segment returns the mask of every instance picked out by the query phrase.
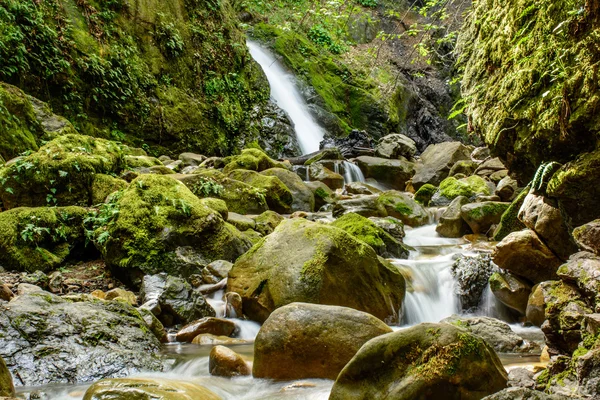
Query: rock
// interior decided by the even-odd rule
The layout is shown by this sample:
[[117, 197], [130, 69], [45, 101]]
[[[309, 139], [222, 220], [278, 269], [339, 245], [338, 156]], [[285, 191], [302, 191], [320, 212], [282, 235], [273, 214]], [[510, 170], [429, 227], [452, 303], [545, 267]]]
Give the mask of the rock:
[[314, 163], [309, 166], [309, 177], [311, 181], [319, 181], [325, 184], [329, 188], [333, 190], [339, 189], [343, 188], [344, 184], [344, 180], [343, 176], [330, 170], [321, 164], [319, 163]]
[[110, 223], [102, 222], [94, 227], [95, 243], [104, 256], [108, 266], [114, 270], [127, 276], [135, 285], [139, 285], [140, 275], [166, 272], [172, 275], [187, 276], [200, 272], [204, 266], [214, 260], [234, 260], [249, 249], [253, 244], [231, 225], [225, 222], [221, 216], [222, 210], [214, 210], [211, 203], [198, 199], [184, 184], [168, 176], [152, 175], [144, 175], [135, 179], [127, 189], [114, 200], [112, 208], [119, 210], [117, 219], [112, 213]]
[[467, 331], [448, 324], [432, 324], [426, 323], [372, 339], [363, 346], [337, 377], [330, 396], [331, 400], [355, 398], [364, 399], [392, 398], [398, 400], [459, 398], [464, 400], [479, 399], [506, 387], [507, 375], [495, 352], [483, 340]]
[[503, 169], [490, 174], [489, 177], [490, 181], [497, 184], [498, 183], [503, 179], [507, 177], [509, 173], [509, 169]]
[[149, 328], [156, 337], [162, 343], [168, 342], [167, 333], [162, 323], [158, 319], [150, 310], [139, 307], [138, 310], [141, 316]]
[[481, 400], [567, 400], [570, 398], [560, 395], [553, 395], [547, 394], [543, 392], [538, 391], [527, 388], [515, 387], [511, 387], [485, 397]]
[[508, 202], [513, 201], [518, 193], [518, 185], [517, 181], [513, 179], [509, 176], [507, 176], [502, 179], [499, 182], [494, 193], [500, 197], [501, 201]]
[[547, 247], [532, 230], [524, 230], [517, 232], [513, 232], [497, 244], [492, 256], [493, 262], [501, 268], [509, 271], [528, 280], [533, 283], [537, 283], [557, 278], [556, 271], [561, 262]]
[[11, 289], [6, 284], [1, 281], [0, 282], [0, 300], [6, 301], [10, 301], [14, 296], [14, 295]]
[[511, 387], [527, 388], [532, 390], [536, 388], [536, 383], [534, 379], [534, 373], [524, 368], [513, 368], [508, 373], [508, 386]]
[[416, 172], [412, 179], [412, 185], [417, 190], [422, 186], [427, 183], [437, 186], [447, 177], [451, 168], [458, 160], [470, 160], [470, 150], [460, 142], [445, 142], [428, 146], [421, 155], [422, 164], [416, 164]]
[[273, 232], [274, 230], [284, 219], [282, 216], [272, 211], [267, 211], [254, 218], [256, 225], [256, 230], [260, 233], [266, 236]]
[[483, 202], [481, 203], [474, 203], [463, 205], [461, 208], [461, 216], [469, 226], [473, 233], [485, 233], [489, 231], [492, 226], [499, 223], [503, 214], [507, 210], [511, 203], [493, 202]]
[[166, 400], [191, 400], [195, 399], [210, 400], [220, 400], [221, 398], [208, 389], [190, 382], [173, 380], [162, 378], [125, 378], [121, 379], [108, 379], [97, 382], [90, 387], [85, 393], [83, 400], [108, 400], [115, 399]]
[[436, 231], [440, 236], [450, 238], [459, 238], [470, 232], [470, 228], [461, 215], [461, 207], [470, 201], [464, 196], [459, 196], [453, 200], [440, 217], [438, 224], [436, 227]]
[[247, 216], [232, 212], [228, 212], [228, 218], [227, 222], [229, 223], [242, 232], [248, 230], [248, 229], [253, 230], [256, 228], [256, 222], [251, 218]]
[[354, 129], [350, 133], [349, 135], [341, 137], [326, 137], [320, 144], [321, 148], [337, 147], [345, 158], [353, 158], [361, 155], [357, 148], [371, 149], [373, 146], [373, 139], [367, 132]]
[[273, 310], [295, 301], [345, 306], [368, 312], [383, 320], [396, 321], [398, 317], [396, 313], [403, 300], [405, 287], [404, 279], [397, 268], [377, 256], [372, 248], [340, 229], [328, 225], [311, 222], [303, 219], [283, 220], [273, 233], [265, 238], [250, 251], [238, 259], [229, 275], [227, 291], [239, 293], [243, 300], [243, 313], [253, 320], [261, 322], [266, 320]]
[[189, 283], [180, 278], [169, 276], [164, 273], [156, 275], [147, 275], [143, 278], [143, 282], [140, 291], [140, 297], [142, 300], [142, 307], [151, 310], [159, 319], [164, 324], [170, 327], [174, 323], [186, 323], [206, 317], [210, 317], [215, 316], [215, 311], [206, 301], [198, 289], [193, 289]]
[[209, 264], [203, 269], [201, 274], [204, 284], [215, 284], [226, 278], [233, 265], [231, 262], [223, 260], [217, 260]]
[[508, 272], [494, 272], [490, 277], [489, 282], [490, 288], [496, 298], [502, 303], [508, 307], [519, 312], [520, 314], [525, 315], [529, 296], [531, 292], [531, 285], [523, 279]]
[[246, 183], [262, 191], [269, 209], [284, 214], [292, 212], [293, 196], [291, 190], [276, 176], [266, 176], [250, 170], [237, 169], [232, 171], [228, 175], [229, 178]]
[[576, 242], [580, 249], [589, 251], [594, 253], [600, 256], [600, 219], [597, 219], [581, 226], [573, 230], [573, 236]]
[[366, 178], [372, 178], [392, 189], [404, 190], [407, 180], [408, 182], [415, 173], [414, 164], [404, 159], [396, 159], [392, 160], [388, 159], [366, 156], [361, 156], [355, 160]]
[[461, 307], [464, 312], [475, 312], [481, 302], [482, 295], [487, 286], [489, 278], [493, 272], [497, 269], [491, 262], [491, 258], [489, 254], [478, 254], [473, 256], [465, 255], [461, 255], [454, 263], [451, 268], [452, 275], [457, 283], [455, 288], [455, 292], [460, 299]]
[[428, 206], [431, 200], [434, 195], [438, 190], [438, 188], [430, 184], [425, 184], [415, 193], [414, 198], [418, 203], [426, 207]]
[[497, 227], [494, 231], [493, 239], [496, 241], [501, 241], [512, 232], [516, 232], [526, 228], [524, 224], [518, 219], [518, 214], [526, 196], [529, 191], [529, 186], [522, 190], [503, 214]]
[[370, 220], [375, 223], [375, 225], [382, 229], [397, 240], [402, 241], [405, 236], [404, 225], [399, 219], [392, 217], [378, 218], [380, 217], [369, 217]]
[[363, 182], [351, 182], [345, 184], [344, 189], [344, 194], [350, 194], [370, 195], [377, 194], [382, 192], [382, 190], [375, 188], [375, 187]]
[[274, 311], [261, 327], [255, 342], [255, 357], [252, 374], [257, 378], [266, 378], [282, 380], [291, 380], [313, 378], [335, 379], [338, 374], [364, 343], [375, 337], [393, 331], [384, 323], [370, 314], [344, 307], [297, 303], [292, 303]]
[[66, 300], [43, 290], [20, 295], [0, 308], [0, 357], [4, 358], [15, 379], [15, 384], [19, 386], [34, 386], [63, 383], [82, 383], [110, 377], [120, 377], [144, 371], [160, 371], [163, 367], [159, 354], [160, 348], [159, 342], [149, 329], [137, 310], [125, 302], [106, 302], [87, 295], [73, 296]]
[[230, 377], [251, 375], [251, 369], [243, 358], [238, 354], [232, 350], [221, 345], [213, 347], [209, 356], [209, 371], [211, 375], [216, 376]]
[[384, 206], [388, 215], [399, 219], [406, 225], [413, 227], [416, 227], [428, 224], [430, 216], [426, 209], [415, 201], [412, 196], [407, 193], [396, 191], [387, 191], [380, 195], [378, 199], [379, 203]]
[[310, 182], [305, 182], [305, 185], [313, 192], [315, 200], [315, 210], [318, 210], [325, 205], [332, 203], [334, 200], [334, 192], [326, 185], [322, 182], [318, 181], [314, 181]]
[[207, 158], [208, 157], [202, 155], [186, 152], [188, 153], [183, 153], [179, 155], [178, 160], [179, 160], [183, 163], [183, 167], [194, 166], [200, 166]]
[[569, 232], [569, 228], [564, 221], [556, 201], [533, 193], [529, 193], [524, 200], [518, 215], [519, 220], [521, 220], [527, 228], [532, 229], [548, 247], [555, 254], [562, 260], [566, 260], [569, 256], [577, 251], [577, 246], [574, 241]]
[[348, 200], [341, 200], [335, 203], [332, 211], [332, 215], [337, 218], [349, 213], [354, 213], [366, 217], [386, 217], [388, 214], [383, 204], [379, 200], [379, 195], [369, 195], [350, 199]]
[[227, 164], [224, 168], [223, 173], [228, 174], [234, 170], [250, 170], [260, 172], [272, 168], [280, 168], [289, 169], [289, 164], [273, 160], [260, 150], [253, 148], [243, 149], [240, 155], [233, 156], [227, 158]]
[[490, 194], [490, 190], [485, 180], [480, 177], [475, 175], [466, 178], [458, 179], [454, 177], [448, 177], [441, 182], [438, 190], [434, 194], [429, 205], [436, 206], [444, 206], [450, 204], [451, 201], [460, 196], [463, 196], [472, 201], [478, 196], [483, 195], [485, 196]]
[[16, 395], [15, 390], [13, 383], [11, 374], [6, 365], [2, 357], [0, 357], [0, 397], [13, 397]]
[[296, 158], [297, 162], [293, 159], [289, 161], [293, 164], [302, 164], [306, 166], [310, 165], [319, 161], [326, 160], [344, 160], [344, 156], [341, 154], [340, 150], [336, 147], [332, 147], [330, 148], [325, 148], [314, 153], [305, 156], [301, 156]]
[[217, 336], [231, 336], [235, 329], [235, 324], [231, 321], [222, 318], [206, 317], [199, 320], [189, 323], [177, 332], [176, 339], [179, 342], [191, 342], [197, 336], [201, 334], [211, 334]]
[[20, 283], [17, 287], [17, 296], [20, 296], [33, 293], [38, 293], [43, 292], [43, 289], [38, 286], [25, 283]]
[[471, 156], [472, 159], [478, 161], [483, 161], [490, 157], [490, 149], [487, 147], [477, 147], [472, 151]]
[[292, 211], [303, 211], [312, 212], [315, 208], [315, 202], [314, 195], [311, 190], [307, 187], [299, 176], [295, 173], [286, 169], [277, 168], [273, 168], [261, 172], [262, 175], [269, 176], [275, 176], [280, 179], [292, 194], [293, 200], [291, 207]]
[[558, 268], [557, 274], [562, 280], [576, 285], [581, 293], [587, 298], [590, 304], [596, 304], [600, 305], [600, 258], [594, 254], [586, 252], [580, 252], [571, 256], [567, 262]]
[[229, 292], [224, 295], [225, 301], [225, 318], [242, 318], [243, 314], [243, 302], [241, 296], [237, 293], [233, 292]]
[[542, 349], [536, 344], [528, 341], [513, 332], [509, 325], [502, 321], [488, 317], [462, 317], [454, 315], [441, 321], [442, 322], [451, 324], [464, 329], [474, 334], [482, 339], [497, 352], [502, 353], [539, 353]]
[[458, 160], [452, 167], [449, 172], [450, 177], [454, 176], [458, 174], [464, 174], [465, 176], [469, 176], [473, 175], [479, 164], [477, 162], [470, 160]]
[[105, 300], [109, 301], [110, 300], [119, 300], [124, 301], [133, 306], [137, 306], [137, 298], [135, 294], [130, 291], [125, 290], [121, 288], [117, 288], [111, 290], [107, 292], [105, 296]]
[[124, 161], [127, 168], [142, 172], [143, 174], [145, 169], [149, 169], [153, 167], [158, 166], [165, 167], [157, 158], [149, 156], [141, 155], [126, 155]]
[[401, 134], [390, 134], [380, 139], [375, 149], [375, 153], [377, 157], [392, 159], [398, 159], [402, 157], [408, 159], [412, 159], [417, 151], [416, 145], [414, 141], [406, 136]]
[[102, 174], [95, 174], [92, 179], [91, 191], [92, 199], [91, 203], [94, 205], [100, 204], [105, 202], [108, 197], [113, 193], [117, 191], [125, 189], [129, 184], [125, 180], [108, 175]]
[[406, 246], [400, 241], [393, 237], [369, 219], [355, 213], [347, 213], [332, 223], [332, 225], [345, 231], [372, 247], [378, 255], [387, 258], [408, 258], [410, 248]]
[[79, 207], [42, 207], [38, 208], [19, 208], [6, 211], [0, 213], [0, 265], [10, 270], [33, 272], [38, 271], [49, 271], [57, 268], [62, 265], [71, 253], [85, 248], [86, 240], [83, 222], [87, 215], [87, 210]]
[[217, 336], [210, 334], [201, 334], [192, 339], [192, 344], [203, 345], [209, 345], [213, 346], [218, 345], [228, 345], [245, 344], [249, 343], [245, 340], [239, 339], [222, 336]]
[[476, 175], [483, 176], [489, 176], [494, 173], [498, 171], [505, 170], [506, 168], [502, 162], [499, 158], [489, 158], [479, 165], [479, 166], [475, 172]]

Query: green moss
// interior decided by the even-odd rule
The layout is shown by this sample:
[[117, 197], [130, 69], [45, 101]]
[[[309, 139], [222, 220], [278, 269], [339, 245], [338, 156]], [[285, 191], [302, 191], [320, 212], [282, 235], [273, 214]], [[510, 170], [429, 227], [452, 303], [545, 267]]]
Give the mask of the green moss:
[[470, 209], [465, 216], [471, 220], [479, 220], [484, 218], [487, 216], [497, 216], [502, 215], [506, 211], [509, 206], [505, 203], [497, 202], [483, 202], [480, 206], [476, 207]]
[[525, 229], [525, 225], [517, 218], [520, 209], [529, 191], [529, 186], [526, 186], [521, 192], [513, 201], [503, 214], [501, 218], [500, 223], [494, 232], [493, 240], [500, 241], [511, 233]]
[[474, 175], [469, 177], [461, 179], [457, 179], [453, 177], [448, 177], [441, 182], [439, 187], [440, 195], [450, 200], [452, 200], [459, 196], [464, 196], [468, 198], [472, 198], [478, 195], [490, 195], [490, 190], [484, 179], [476, 175]]
[[430, 184], [424, 184], [415, 194], [414, 200], [425, 206], [428, 206], [431, 199], [435, 193], [438, 189], [434, 185]]
[[330, 198], [329, 193], [328, 193], [322, 188], [320, 187], [315, 190], [314, 194], [324, 200]]
[[125, 189], [128, 185], [126, 181], [109, 175], [101, 174], [94, 174], [92, 180], [91, 191], [92, 199], [91, 203], [94, 205], [102, 203], [106, 200], [109, 195], [117, 191]]
[[303, 165], [308, 166], [318, 161], [323, 160], [343, 160], [344, 158], [340, 152], [338, 148], [329, 148], [321, 150], [318, 154], [307, 160]]
[[228, 158], [228, 162], [223, 171], [226, 174], [237, 169], [250, 170], [260, 172], [272, 168], [278, 168], [289, 169], [289, 165], [284, 163], [273, 160], [266, 154], [262, 150], [251, 148], [249, 149], [244, 149], [240, 155], [233, 156]]
[[358, 239], [375, 248], [385, 247], [384, 237], [387, 240], [393, 240], [389, 234], [377, 226], [369, 219], [354, 213], [347, 213], [332, 223], [332, 225], [349, 233]]
[[251, 170], [235, 169], [228, 174], [228, 177], [245, 183], [259, 190], [264, 194], [266, 202], [271, 210], [281, 213], [290, 213], [293, 201], [293, 197], [291, 192], [280, 179], [275, 176], [266, 176]]

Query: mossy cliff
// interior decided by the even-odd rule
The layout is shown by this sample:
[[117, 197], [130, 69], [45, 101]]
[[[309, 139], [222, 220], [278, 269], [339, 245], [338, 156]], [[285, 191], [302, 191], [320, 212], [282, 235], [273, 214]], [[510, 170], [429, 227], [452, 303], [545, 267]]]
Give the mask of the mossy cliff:
[[[0, 80], [17, 86], [29, 94], [49, 103], [53, 111], [70, 119], [79, 131], [93, 136], [110, 137], [139, 145], [144, 141], [157, 150], [172, 153], [190, 150], [211, 154], [230, 152], [233, 138], [246, 130], [249, 110], [268, 99], [269, 90], [260, 68], [249, 56], [242, 31], [238, 29], [234, 12], [227, 0], [146, 0], [140, 1], [110, 0], [106, 1], [88, 0], [4, 0], [0, 4]], [[2, 104], [5, 96], [0, 92], [0, 118], [5, 122], [14, 124]], [[30, 118], [13, 113], [23, 125]], [[33, 139], [25, 135], [25, 143]]]
[[526, 182], [530, 179], [539, 165], [548, 161], [564, 162], [573, 159], [577, 154], [595, 149], [600, 131], [600, 88], [597, 77], [600, 58], [600, 10], [593, 0], [569, 0], [557, 2], [551, 0], [510, 2], [495, 0], [485, 0], [475, 3], [460, 36], [458, 47], [464, 72], [462, 87], [471, 126], [500, 157]]

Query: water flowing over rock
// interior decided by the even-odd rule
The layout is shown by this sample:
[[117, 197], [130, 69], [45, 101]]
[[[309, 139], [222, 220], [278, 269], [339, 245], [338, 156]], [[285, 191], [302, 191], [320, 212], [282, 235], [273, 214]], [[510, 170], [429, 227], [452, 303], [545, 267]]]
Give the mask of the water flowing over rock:
[[491, 261], [490, 254], [479, 254], [474, 256], [464, 255], [460, 256], [451, 267], [452, 274], [457, 282], [456, 291], [460, 299], [462, 310], [466, 312], [474, 312], [480, 304], [482, 295], [487, 286], [489, 277], [498, 269]]
[[126, 378], [122, 379], [109, 379], [100, 381], [91, 386], [85, 393], [83, 400], [95, 400], [130, 399], [176, 400], [190, 400], [194, 399], [211, 400], [220, 400], [221, 398], [211, 391], [203, 387], [190, 382], [159, 378]]

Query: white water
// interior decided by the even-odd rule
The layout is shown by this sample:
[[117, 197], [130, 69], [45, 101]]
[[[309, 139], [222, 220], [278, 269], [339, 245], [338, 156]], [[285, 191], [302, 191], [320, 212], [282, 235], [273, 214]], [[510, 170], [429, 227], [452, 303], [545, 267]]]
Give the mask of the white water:
[[323, 129], [316, 121], [309, 111], [308, 107], [295, 83], [294, 78], [275, 57], [272, 53], [256, 42], [247, 39], [247, 45], [254, 60], [259, 63], [266, 75], [271, 89], [271, 96], [278, 106], [287, 112], [294, 125], [297, 138], [303, 154], [307, 154], [319, 150], [319, 145], [322, 140], [325, 133]]
[[360, 168], [355, 164], [347, 161], [343, 161], [343, 168], [344, 172], [343, 176], [344, 176], [345, 183], [358, 182], [365, 182], [365, 178]]

